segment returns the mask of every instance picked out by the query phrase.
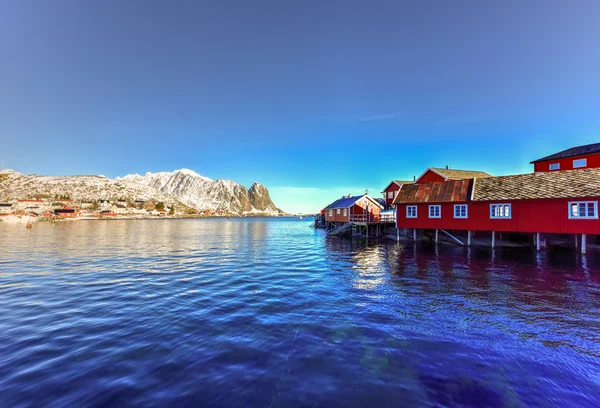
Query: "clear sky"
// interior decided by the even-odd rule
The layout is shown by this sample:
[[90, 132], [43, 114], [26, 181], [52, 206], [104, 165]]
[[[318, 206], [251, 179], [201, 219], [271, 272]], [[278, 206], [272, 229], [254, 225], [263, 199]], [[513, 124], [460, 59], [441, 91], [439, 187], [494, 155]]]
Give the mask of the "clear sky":
[[51, 174], [102, 174], [110, 176], [190, 168], [207, 177], [232, 179], [246, 185], [258, 180], [268, 187], [276, 204], [288, 211], [316, 211], [343, 194], [357, 194], [367, 189], [377, 196], [391, 178], [410, 179], [429, 166], [482, 170], [498, 175], [532, 171], [529, 161], [571, 146], [600, 141], [600, 1], [588, 1], [468, 1], [240, 0], [236, 1], [62, 0], [0, 0], [0, 166], [26, 173]]

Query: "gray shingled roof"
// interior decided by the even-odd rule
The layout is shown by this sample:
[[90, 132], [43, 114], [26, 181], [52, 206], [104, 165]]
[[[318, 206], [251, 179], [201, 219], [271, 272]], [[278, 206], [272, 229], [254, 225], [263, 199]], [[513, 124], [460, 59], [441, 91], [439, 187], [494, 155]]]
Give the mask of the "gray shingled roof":
[[585, 169], [554, 172], [544, 172], [479, 179], [474, 180], [472, 201], [486, 201], [532, 199], [573, 198], [600, 196], [600, 169]]
[[456, 169], [434, 168], [429, 168], [432, 170], [443, 175], [449, 180], [459, 180], [475, 178], [479, 178], [494, 177], [487, 173], [482, 171], [460, 170]]
[[595, 143], [581, 146], [573, 147], [545, 157], [533, 161], [530, 163], [536, 163], [536, 162], [552, 160], [565, 158], [579, 156], [587, 154], [600, 153], [600, 143]]

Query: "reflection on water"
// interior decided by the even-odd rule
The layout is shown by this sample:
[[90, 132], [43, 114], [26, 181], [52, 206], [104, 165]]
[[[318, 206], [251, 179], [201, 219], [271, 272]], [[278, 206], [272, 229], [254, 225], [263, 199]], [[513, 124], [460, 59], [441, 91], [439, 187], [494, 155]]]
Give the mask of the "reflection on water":
[[28, 405], [271, 406], [598, 406], [600, 391], [600, 265], [596, 254], [500, 250], [354, 241], [330, 238], [295, 219], [101, 221], [49, 224], [43, 222], [30, 229], [0, 224], [0, 390], [4, 406]]

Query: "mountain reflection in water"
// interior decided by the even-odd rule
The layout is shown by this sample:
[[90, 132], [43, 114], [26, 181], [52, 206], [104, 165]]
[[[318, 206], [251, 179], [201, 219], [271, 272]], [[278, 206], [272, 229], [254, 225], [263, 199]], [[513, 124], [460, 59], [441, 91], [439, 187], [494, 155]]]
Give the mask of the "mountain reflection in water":
[[356, 241], [333, 238], [309, 228], [310, 220], [257, 218], [229, 219], [39, 223], [32, 230], [0, 224], [3, 243], [0, 247], [0, 392], [4, 406], [142, 405], [147, 406], [441, 406], [600, 406], [600, 269], [597, 252], [582, 256], [573, 252], [483, 249]]

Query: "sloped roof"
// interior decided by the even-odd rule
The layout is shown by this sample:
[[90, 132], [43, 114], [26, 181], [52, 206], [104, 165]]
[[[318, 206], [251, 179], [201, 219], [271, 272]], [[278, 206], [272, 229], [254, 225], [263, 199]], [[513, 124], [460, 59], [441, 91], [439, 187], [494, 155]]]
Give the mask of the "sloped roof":
[[535, 160], [531, 162], [532, 164], [537, 162], [565, 158], [583, 155], [587, 154], [600, 153], [600, 143], [590, 144], [581, 146], [573, 147], [545, 157]]
[[465, 180], [451, 180], [443, 182], [436, 182], [417, 184], [411, 184], [403, 185], [401, 189], [394, 200], [394, 204], [409, 203], [444, 202], [464, 202], [469, 200], [471, 189], [471, 179]]
[[381, 191], [384, 192], [394, 183], [400, 186], [404, 185], [405, 184], [410, 184], [414, 182], [412, 181], [400, 180], [394, 179]]
[[488, 178], [493, 176], [487, 173], [482, 171], [460, 170], [455, 169], [435, 168], [428, 168], [434, 171], [446, 178], [448, 180], [459, 180], [475, 178]]
[[363, 194], [363, 195], [347, 197], [343, 197], [335, 201], [324, 208], [324, 210], [340, 208], [348, 208], [364, 197], [367, 197], [371, 201], [380, 206], [382, 205], [376, 201], [371, 197]]
[[472, 200], [477, 201], [508, 200], [533, 199], [568, 198], [572, 198], [600, 196], [600, 169], [585, 169], [556, 172], [544, 172], [498, 177], [474, 180]]

